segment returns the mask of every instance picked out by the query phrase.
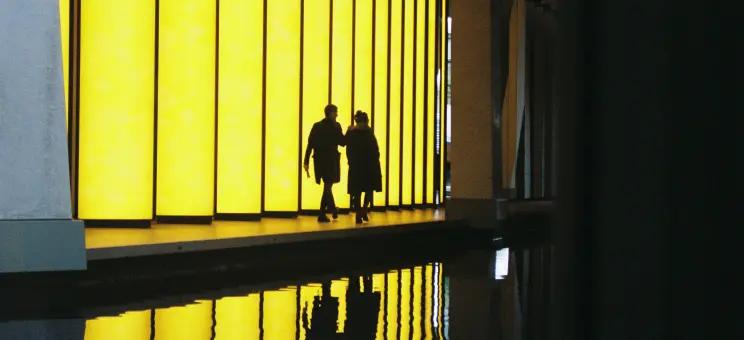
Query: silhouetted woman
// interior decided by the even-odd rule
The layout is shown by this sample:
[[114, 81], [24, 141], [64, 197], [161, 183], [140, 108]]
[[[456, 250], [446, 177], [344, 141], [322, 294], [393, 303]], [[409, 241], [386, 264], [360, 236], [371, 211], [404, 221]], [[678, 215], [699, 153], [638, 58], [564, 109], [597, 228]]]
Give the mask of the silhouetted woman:
[[[361, 223], [369, 220], [367, 212], [372, 202], [372, 195], [373, 191], [381, 191], [381, 174], [379, 158], [379, 150], [377, 141], [372, 130], [369, 126], [369, 119], [367, 114], [358, 110], [354, 117], [355, 125], [346, 133], [347, 155], [349, 165], [348, 180], [348, 192], [352, 197], [352, 204], [356, 210], [356, 223]], [[361, 193], [365, 193], [364, 203], [360, 205]]]
[[303, 164], [304, 171], [308, 172], [311, 151], [313, 154], [315, 179], [318, 184], [323, 180], [323, 193], [321, 199], [318, 221], [323, 223], [330, 222], [325, 212], [331, 212], [334, 220], [338, 215], [332, 191], [332, 185], [339, 182], [340, 178], [340, 154], [337, 147], [345, 145], [344, 136], [340, 124], [336, 121], [337, 117], [337, 106], [330, 104], [324, 108], [325, 118], [313, 125], [309, 136]]

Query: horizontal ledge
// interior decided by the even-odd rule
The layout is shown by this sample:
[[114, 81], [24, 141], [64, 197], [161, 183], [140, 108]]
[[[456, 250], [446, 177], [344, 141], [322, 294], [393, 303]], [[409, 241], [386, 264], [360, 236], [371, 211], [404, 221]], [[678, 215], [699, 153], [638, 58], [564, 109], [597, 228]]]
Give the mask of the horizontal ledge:
[[211, 224], [213, 217], [212, 215], [200, 216], [169, 216], [156, 216], [155, 220], [158, 223], [163, 223], [186, 224]]
[[151, 225], [151, 220], [140, 219], [134, 220], [126, 220], [104, 219], [85, 219], [84, 222], [86, 228], [97, 227], [125, 228], [149, 228]]

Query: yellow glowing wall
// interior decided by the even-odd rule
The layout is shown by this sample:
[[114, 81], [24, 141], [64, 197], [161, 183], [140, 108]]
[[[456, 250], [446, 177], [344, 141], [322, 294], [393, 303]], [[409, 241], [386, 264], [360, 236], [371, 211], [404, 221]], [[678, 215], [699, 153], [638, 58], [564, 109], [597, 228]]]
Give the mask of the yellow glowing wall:
[[[345, 133], [352, 120], [352, 109], [351, 105], [352, 95], [352, 73], [353, 1], [345, 0], [333, 0], [332, 65], [332, 103], [338, 107], [338, 116], [337, 120]], [[344, 149], [340, 149], [341, 155], [341, 182], [334, 186], [334, 196], [337, 206], [341, 208], [349, 207], [350, 203], [347, 189], [348, 163]]]
[[446, 0], [441, 0], [441, 15], [439, 19], [440, 31], [440, 43], [439, 60], [440, 58], [439, 73], [440, 80], [439, 87], [440, 94], [439, 101], [439, 116], [441, 129], [440, 136], [441, 149], [440, 172], [440, 189], [439, 194], [440, 202], [444, 202], [445, 196], [445, 166], [446, 160], [445, 156], [446, 142], [446, 78], [447, 38], [447, 18], [446, 9], [447, 4]]
[[422, 314], [424, 329], [422, 336], [423, 339], [433, 339], [433, 329], [432, 316], [433, 312], [432, 310], [433, 306], [432, 283], [433, 281], [432, 276], [433, 274], [432, 265], [427, 265], [423, 267], [424, 273], [423, 289], [421, 293], [424, 300], [424, 310]]
[[155, 9], [150, 0], [119, 1], [115, 0], [88, 1], [81, 9], [80, 103], [79, 146], [78, 218], [83, 219], [152, 219], [153, 153], [153, 138]]
[[403, 66], [403, 130], [401, 134], [403, 150], [401, 157], [403, 167], [401, 176], [402, 184], [402, 205], [411, 205], [413, 202], [413, 150], [414, 134], [413, 123], [415, 104], [413, 95], [414, 69], [414, 0], [404, 0], [404, 4], [403, 42], [404, 55]]
[[401, 56], [402, 46], [402, 0], [391, 0], [390, 33], [390, 64], [389, 75], [390, 79], [389, 94], [389, 135], [389, 154], [388, 191], [389, 205], [394, 206], [400, 205], [401, 163], [401, 154], [400, 150], [401, 144], [401, 118], [402, 60]]
[[260, 339], [259, 324], [259, 294], [248, 294], [250, 295], [238, 297], [226, 297], [216, 301], [215, 312], [216, 321], [215, 330], [215, 340], [256, 340]]
[[[329, 34], [330, 24], [330, 0], [304, 1], [304, 18], [303, 75], [302, 122], [302, 147], [303, 157], [312, 125], [324, 118], [324, 106], [328, 104], [329, 86], [329, 50], [330, 38]], [[322, 185], [315, 184], [314, 169], [311, 157], [311, 163], [309, 168], [310, 178], [303, 174], [302, 187], [302, 200], [301, 205], [303, 210], [319, 209], [319, 203], [322, 192]]]
[[373, 75], [374, 79], [374, 113], [375, 117], [373, 126], [380, 150], [380, 163], [382, 174], [382, 180], [383, 192], [374, 195], [374, 206], [385, 206], [388, 192], [385, 186], [388, 176], [386, 171], [387, 161], [387, 135], [388, 111], [387, 107], [388, 69], [388, 21], [388, 12], [389, 6], [388, 1], [375, 1], [375, 24], [374, 31], [375, 35], [374, 44], [375, 49], [373, 62], [375, 71]]
[[208, 216], [213, 215], [214, 169], [215, 80], [216, 0], [159, 0], [159, 49], [158, 82], [157, 171], [156, 214], [163, 216]]
[[436, 141], [435, 127], [436, 123], [435, 77], [436, 67], [435, 63], [436, 39], [436, 0], [427, 0], [428, 5], [427, 12], [427, 41], [428, 45], [427, 52], [427, 89], [427, 101], [426, 120], [428, 121], [426, 138], [427, 158], [426, 157], [427, 167], [427, 183], [425, 183], [426, 197], [426, 204], [434, 204], [435, 185], [434, 172], [435, 163]]
[[412, 270], [408, 269], [403, 269], [401, 273], [399, 302], [400, 306], [399, 312], [400, 328], [400, 338], [403, 339], [413, 338], [412, 334], [411, 323], [413, 322], [411, 314], [411, 307], [412, 298], [411, 294], [412, 282]]
[[415, 67], [415, 99], [414, 120], [415, 132], [414, 151], [415, 157], [414, 170], [414, 204], [423, 204], [423, 194], [426, 189], [424, 179], [424, 169], [426, 162], [424, 155], [424, 146], [425, 142], [424, 133], [424, 124], [425, 116], [424, 109], [425, 89], [424, 85], [425, 77], [425, 55], [426, 51], [425, 46], [425, 23], [426, 13], [425, 0], [415, 0]]
[[263, 308], [264, 318], [263, 323], [264, 335], [263, 339], [268, 340], [282, 340], [295, 338], [296, 318], [296, 296], [297, 292], [295, 287], [289, 287], [284, 289], [275, 291], [269, 291], [264, 293], [264, 301]]
[[262, 128], [263, 6], [263, 0], [220, 0], [219, 9], [219, 31], [218, 116], [217, 189], [217, 213], [261, 213], [261, 150]]
[[85, 328], [84, 340], [149, 340], [151, 327], [150, 322], [151, 311], [137, 311], [127, 312], [119, 316], [107, 317], [101, 317], [86, 321]]
[[356, 0], [355, 19], [356, 17], [354, 39], [355, 39], [354, 64], [354, 111], [361, 110], [371, 115], [372, 56], [372, 0]]
[[63, 75], [63, 83], [65, 107], [65, 116], [66, 128], [68, 123], [68, 100], [69, 54], [69, 26], [70, 22], [69, 11], [70, 0], [59, 0], [60, 33], [61, 59]]
[[199, 301], [196, 303], [184, 306], [172, 307], [155, 310], [155, 340], [199, 340], [211, 338], [212, 316], [212, 301]]
[[299, 152], [299, 101], [300, 57], [300, 0], [267, 0], [267, 30], [266, 34], [267, 44], [266, 67], [265, 148], [265, 181], [264, 210], [274, 212], [296, 212], [298, 208], [298, 178], [300, 169]]
[[385, 297], [387, 301], [387, 318], [386, 322], [387, 328], [387, 339], [399, 339], [401, 338], [398, 333], [397, 322], [400, 310], [400, 297], [399, 299], [400, 281], [398, 271], [392, 271], [387, 274], [387, 287]]

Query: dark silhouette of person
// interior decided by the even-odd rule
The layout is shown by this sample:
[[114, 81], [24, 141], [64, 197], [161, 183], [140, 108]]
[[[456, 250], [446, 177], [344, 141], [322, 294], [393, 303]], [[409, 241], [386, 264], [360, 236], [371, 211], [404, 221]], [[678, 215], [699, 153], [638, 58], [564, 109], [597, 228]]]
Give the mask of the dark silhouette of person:
[[330, 289], [330, 282], [324, 282], [322, 285], [322, 296], [314, 296], [312, 308], [312, 320], [308, 320], [308, 306], [304, 305], [302, 313], [302, 323], [306, 333], [307, 340], [322, 340], [341, 339], [342, 334], [336, 333], [337, 327], [339, 301], [337, 297], [331, 296]]
[[[360, 111], [356, 111], [354, 118], [355, 125], [348, 130], [346, 136], [346, 149], [349, 167], [348, 174], [348, 192], [351, 196], [352, 200], [352, 204], [356, 211], [356, 223], [361, 223], [370, 220], [367, 213], [372, 201], [372, 197], [373, 191], [381, 192], [381, 173], [379, 157], [380, 157], [378, 144], [373, 132], [369, 125], [369, 119], [367, 113]], [[364, 192], [364, 202], [360, 205], [361, 195]]]
[[337, 115], [337, 106], [330, 104], [324, 108], [325, 115], [324, 119], [314, 124], [312, 128], [309, 136], [304, 158], [303, 168], [308, 175], [310, 155], [312, 151], [314, 163], [315, 180], [318, 185], [323, 180], [323, 192], [320, 205], [320, 212], [318, 218], [319, 222], [326, 223], [330, 221], [326, 215], [327, 212], [331, 212], [334, 219], [338, 218], [338, 213], [332, 191], [332, 184], [340, 182], [340, 154], [337, 147], [346, 145], [345, 140], [340, 124], [336, 121]]
[[360, 292], [359, 276], [350, 276], [346, 304], [347, 308], [346, 317], [347, 315], [344, 333], [346, 339], [365, 340], [374, 340], [376, 335], [378, 318], [380, 309], [381, 293], [372, 291], [372, 278], [369, 274], [362, 277], [363, 285], [363, 290]]

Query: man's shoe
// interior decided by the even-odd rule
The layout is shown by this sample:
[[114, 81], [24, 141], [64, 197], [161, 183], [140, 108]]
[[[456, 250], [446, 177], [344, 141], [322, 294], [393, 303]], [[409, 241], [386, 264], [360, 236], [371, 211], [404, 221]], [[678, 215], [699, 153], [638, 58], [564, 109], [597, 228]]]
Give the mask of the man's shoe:
[[334, 208], [332, 212], [332, 218], [335, 219], [333, 220], [338, 219], [338, 208]]
[[357, 214], [355, 220], [356, 224], [361, 224], [363, 223], [362, 216], [359, 214]]
[[321, 214], [320, 216], [319, 214], [317, 221], [321, 223], [326, 223], [330, 222], [330, 220], [325, 214]]

